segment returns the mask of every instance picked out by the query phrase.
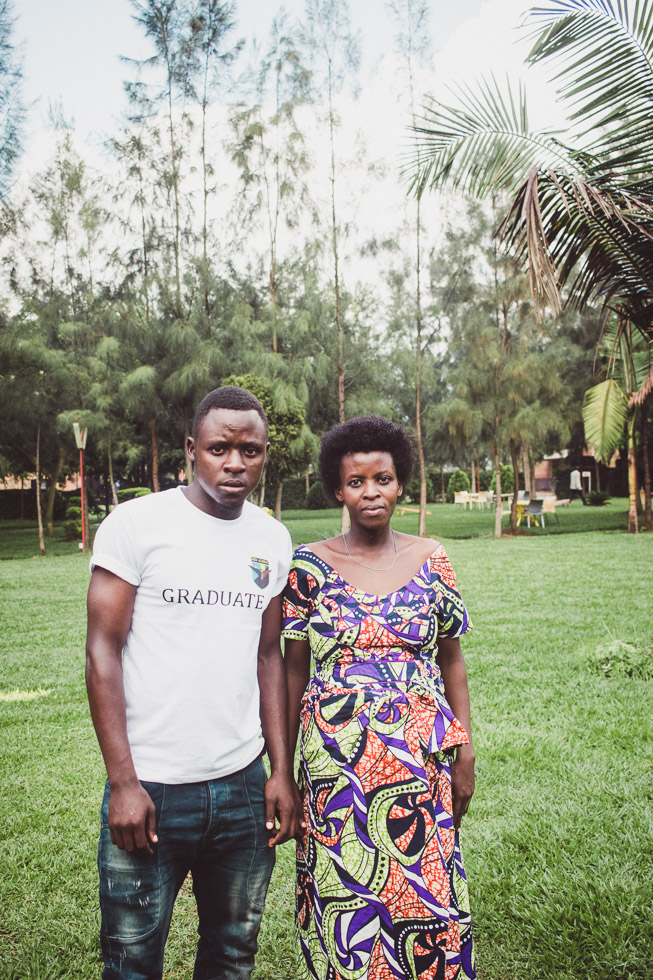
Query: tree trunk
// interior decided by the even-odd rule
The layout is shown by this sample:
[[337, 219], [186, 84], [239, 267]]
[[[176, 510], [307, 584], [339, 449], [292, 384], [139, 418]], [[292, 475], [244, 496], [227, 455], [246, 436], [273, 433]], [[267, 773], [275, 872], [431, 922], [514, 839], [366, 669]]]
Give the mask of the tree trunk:
[[275, 506], [275, 518], [279, 521], [281, 521], [281, 509], [282, 499], [283, 485], [283, 481], [280, 480], [277, 487], [276, 491]]
[[45, 519], [45, 533], [47, 537], [52, 537], [53, 533], [53, 515], [56, 492], [56, 487], [60, 479], [63, 468], [65, 454], [63, 447], [59, 447], [59, 452], [53, 473], [51, 483], [48, 489], [46, 498]]
[[426, 501], [427, 493], [425, 464], [421, 424], [421, 383], [417, 385], [416, 396], [416, 440], [418, 452], [419, 475], [420, 483], [418, 533], [420, 537], [426, 536]]
[[525, 490], [529, 492], [530, 497], [534, 497], [535, 495], [533, 484], [534, 480], [531, 469], [530, 454], [529, 449], [527, 445], [522, 445], [522, 466], [524, 474], [524, 484]]
[[158, 440], [156, 426], [156, 419], [152, 416], [150, 423], [152, 454], [152, 477], [153, 491], [158, 494], [160, 487], [158, 469]]
[[502, 521], [501, 480], [500, 461], [498, 444], [495, 438], [494, 447], [494, 461], [496, 488], [495, 530], [495, 537], [501, 538]]
[[111, 440], [109, 439], [107, 452], [108, 464], [108, 472], [111, 495], [111, 502], [114, 507], [118, 505], [118, 500], [113, 471], [112, 453]]
[[595, 472], [596, 486], [596, 490], [600, 492], [601, 488], [600, 479], [599, 460], [595, 458]]
[[20, 506], [20, 519], [23, 520], [24, 518], [24, 479], [22, 474], [20, 479], [21, 483], [21, 487]]
[[471, 468], [471, 486], [470, 493], [477, 493], [476, 476], [476, 470], [475, 463], [476, 462], [472, 461]]
[[440, 475], [441, 479], [441, 502], [446, 504], [446, 491], [444, 479], [444, 467], [441, 463]]
[[39, 536], [39, 543], [41, 556], [45, 556], [45, 548], [41, 507], [40, 468], [40, 426], [39, 424], [37, 431], [35, 466], [36, 472], [36, 496], [37, 516]]
[[653, 526], [651, 500], [651, 480], [649, 450], [648, 427], [648, 421], [646, 407], [642, 411], [643, 420], [642, 433], [643, 466], [644, 480], [644, 504], [645, 524], [646, 530], [652, 530]]
[[308, 467], [307, 468], [305, 472], [305, 484], [306, 494], [308, 495], [310, 488], [310, 471]]
[[636, 461], [634, 433], [635, 421], [634, 411], [628, 419], [628, 475], [629, 497], [628, 532], [638, 534], [637, 499], [637, 482]]
[[517, 529], [517, 508], [519, 489], [519, 455], [515, 441], [510, 438], [509, 445], [510, 453], [514, 474], [513, 489], [513, 493], [510, 512], [510, 528], [512, 533], [516, 533]]

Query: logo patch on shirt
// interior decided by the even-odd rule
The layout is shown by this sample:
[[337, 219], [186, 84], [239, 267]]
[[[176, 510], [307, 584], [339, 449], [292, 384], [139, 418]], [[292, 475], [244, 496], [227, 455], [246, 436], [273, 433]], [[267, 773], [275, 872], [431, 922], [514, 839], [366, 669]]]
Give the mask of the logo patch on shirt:
[[267, 559], [264, 559], [252, 557], [251, 560], [252, 564], [250, 566], [255, 584], [260, 588], [264, 589], [269, 585], [270, 577], [270, 565]]

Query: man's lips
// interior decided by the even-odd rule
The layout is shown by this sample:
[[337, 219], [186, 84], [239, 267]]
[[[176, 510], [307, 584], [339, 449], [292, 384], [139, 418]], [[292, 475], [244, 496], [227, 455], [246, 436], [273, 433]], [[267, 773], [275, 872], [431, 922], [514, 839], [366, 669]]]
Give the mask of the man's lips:
[[228, 481], [230, 482], [225, 482], [219, 485], [222, 489], [233, 490], [241, 490], [245, 488], [245, 484], [241, 482], [235, 481]]

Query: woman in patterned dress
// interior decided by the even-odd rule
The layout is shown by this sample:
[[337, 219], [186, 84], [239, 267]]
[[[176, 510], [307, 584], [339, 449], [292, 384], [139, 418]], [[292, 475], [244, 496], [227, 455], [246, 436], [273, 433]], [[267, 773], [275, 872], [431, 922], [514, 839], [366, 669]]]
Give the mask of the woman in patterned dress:
[[297, 851], [296, 929], [301, 952], [299, 977], [321, 980], [461, 980], [475, 976], [467, 886], [457, 834], [474, 789], [474, 765], [466, 671], [458, 637], [471, 627], [448, 558], [439, 543], [392, 531], [389, 522], [412, 466], [412, 447], [403, 429], [384, 419], [369, 417], [351, 420], [329, 431], [321, 443], [320, 468], [323, 483], [349, 511], [351, 526], [346, 534], [297, 548], [284, 596], [284, 620], [291, 742], [301, 735], [300, 784], [304, 799], [305, 832]]

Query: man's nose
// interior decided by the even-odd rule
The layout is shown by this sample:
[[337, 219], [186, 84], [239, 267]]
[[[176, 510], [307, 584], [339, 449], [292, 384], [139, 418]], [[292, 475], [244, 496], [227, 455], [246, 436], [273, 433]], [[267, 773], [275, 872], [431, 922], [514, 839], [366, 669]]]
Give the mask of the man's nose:
[[228, 452], [225, 462], [225, 469], [242, 471], [245, 467], [240, 452], [234, 448]]

